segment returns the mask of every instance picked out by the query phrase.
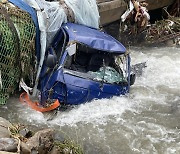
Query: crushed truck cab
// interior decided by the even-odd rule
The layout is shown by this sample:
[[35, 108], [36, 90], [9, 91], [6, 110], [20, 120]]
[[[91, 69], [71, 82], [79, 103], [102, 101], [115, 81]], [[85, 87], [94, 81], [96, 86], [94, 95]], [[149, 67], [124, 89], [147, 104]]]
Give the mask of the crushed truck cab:
[[43, 105], [50, 101], [56, 100], [58, 99], [61, 104], [66, 104], [75, 105], [83, 103], [88, 102], [94, 99], [111, 98], [112, 96], [116, 96], [123, 95], [129, 92], [130, 87], [134, 82], [135, 76], [130, 74], [130, 56], [123, 45], [118, 41], [109, 35], [96, 29], [81, 25], [71, 23], [67, 23], [62, 25], [55, 37], [53, 41], [47, 50], [46, 55], [41, 74], [39, 79], [39, 83], [38, 87], [40, 91], [40, 104]]

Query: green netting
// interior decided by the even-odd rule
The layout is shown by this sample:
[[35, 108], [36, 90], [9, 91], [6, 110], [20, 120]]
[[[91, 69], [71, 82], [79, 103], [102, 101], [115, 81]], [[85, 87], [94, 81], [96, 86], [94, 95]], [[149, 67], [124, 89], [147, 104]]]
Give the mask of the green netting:
[[34, 47], [35, 43], [35, 27], [31, 18], [29, 14], [21, 10], [13, 5], [9, 3], [4, 4], [0, 3], [0, 84], [0, 104], [5, 104], [10, 94], [14, 92], [18, 85], [19, 81], [21, 77], [26, 78], [30, 80], [32, 77], [31, 75], [34, 70], [34, 55], [35, 51]]

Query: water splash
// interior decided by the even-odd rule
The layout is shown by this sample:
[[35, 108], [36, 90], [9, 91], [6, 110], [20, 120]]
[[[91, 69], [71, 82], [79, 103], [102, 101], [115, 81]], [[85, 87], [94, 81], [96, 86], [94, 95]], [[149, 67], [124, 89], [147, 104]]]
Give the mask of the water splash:
[[7, 119], [14, 119], [14, 121], [21, 121], [38, 126], [47, 126], [62, 130], [74, 139], [81, 143], [86, 153], [111, 153], [115, 154], [124, 153], [163, 153], [167, 154], [172, 153], [180, 153], [180, 95], [179, 91], [180, 83], [180, 52], [178, 48], [174, 48], [133, 48], [130, 50], [133, 64], [145, 62], [147, 66], [144, 70], [141, 76], [137, 78], [135, 83], [132, 87], [129, 96], [115, 97], [109, 99], [95, 100], [90, 103], [88, 103], [78, 106], [66, 111], [58, 113], [54, 119], [50, 121], [47, 121], [43, 114], [30, 109], [14, 102], [10, 102], [7, 107], [4, 107], [0, 115], [9, 117]]

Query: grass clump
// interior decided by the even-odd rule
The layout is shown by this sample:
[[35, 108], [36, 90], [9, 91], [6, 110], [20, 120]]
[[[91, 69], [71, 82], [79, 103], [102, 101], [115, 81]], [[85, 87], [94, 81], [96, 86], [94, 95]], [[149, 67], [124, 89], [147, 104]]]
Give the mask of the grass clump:
[[73, 140], [64, 140], [63, 142], [57, 141], [54, 142], [54, 146], [58, 151], [60, 154], [83, 154], [83, 151], [80, 145], [76, 144]]

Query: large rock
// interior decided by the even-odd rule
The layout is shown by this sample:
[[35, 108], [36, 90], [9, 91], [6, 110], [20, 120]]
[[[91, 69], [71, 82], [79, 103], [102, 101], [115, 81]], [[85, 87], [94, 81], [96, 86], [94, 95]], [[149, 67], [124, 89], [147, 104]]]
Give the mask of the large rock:
[[58, 148], [54, 146], [50, 152], [50, 154], [57, 154], [61, 153], [59, 149]]
[[12, 138], [0, 138], [0, 151], [17, 152], [15, 151], [17, 151], [18, 141], [16, 139]]
[[0, 151], [0, 154], [20, 154], [18, 153], [10, 152]]
[[10, 137], [10, 132], [8, 128], [13, 126], [12, 125], [9, 121], [8, 121], [5, 119], [1, 117], [0, 118], [0, 138], [6, 138]]
[[50, 149], [53, 145], [55, 132], [53, 129], [44, 129], [46, 130], [42, 130], [38, 132], [26, 142], [26, 144], [30, 149], [32, 154], [33, 153], [47, 154]]
[[31, 154], [31, 150], [30, 149], [26, 144], [27, 143], [21, 142], [20, 147], [21, 153], [24, 154]]

